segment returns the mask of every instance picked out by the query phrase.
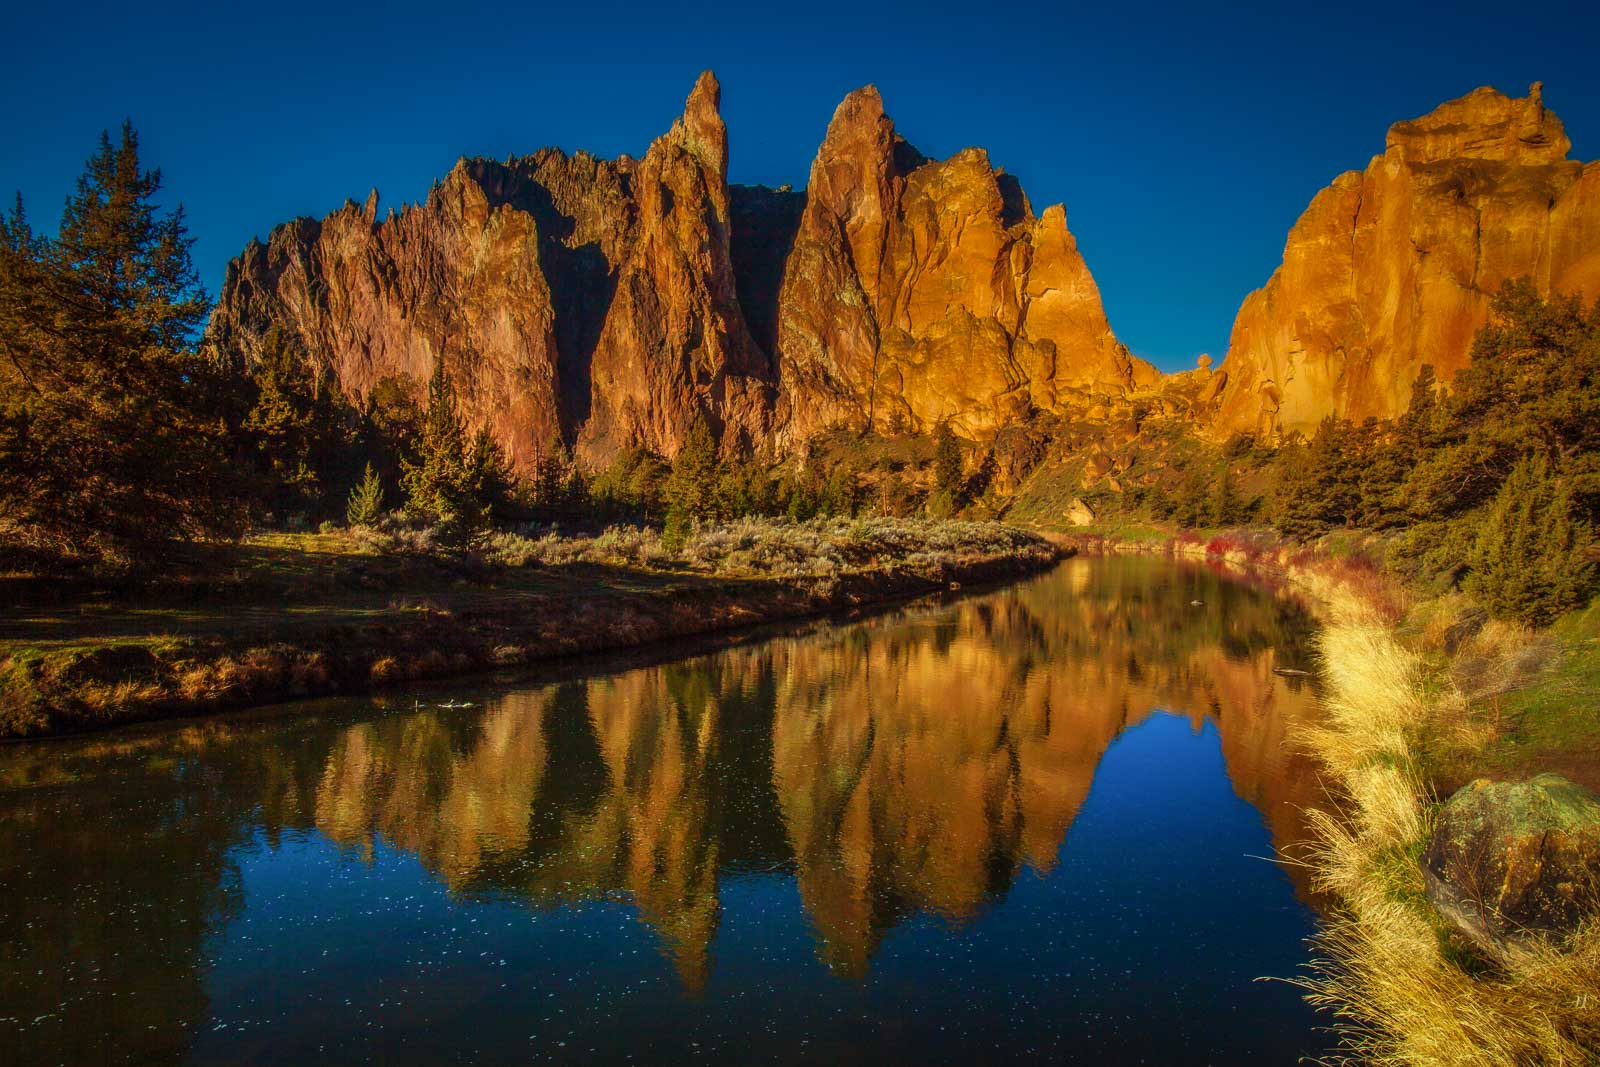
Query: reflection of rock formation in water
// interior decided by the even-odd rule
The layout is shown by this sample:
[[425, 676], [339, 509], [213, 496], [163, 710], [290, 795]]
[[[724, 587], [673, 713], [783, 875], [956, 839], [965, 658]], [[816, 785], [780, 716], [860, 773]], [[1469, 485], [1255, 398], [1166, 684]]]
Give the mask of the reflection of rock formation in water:
[[1311, 694], [1273, 674], [1279, 648], [1296, 645], [1299, 627], [1281, 603], [1209, 574], [1139, 559], [1069, 563], [1058, 575], [985, 597], [702, 657], [502, 698], [479, 718], [418, 713], [349, 728], [334, 746], [316, 790], [316, 825], [337, 842], [365, 847], [375, 834], [416, 854], [458, 893], [493, 892], [548, 904], [618, 897], [633, 901], [690, 988], [703, 984], [719, 914], [718, 877], [731, 868], [772, 869], [794, 859], [802, 899], [829, 965], [844, 974], [863, 974], [884, 930], [920, 909], [964, 919], [1007, 890], [1021, 867], [1050, 871], [1110, 741], [1157, 708], [1217, 721], [1236, 790], [1263, 811], [1280, 846], [1304, 837], [1299, 815], [1316, 781], [1285, 741], [1289, 724], [1310, 713]]
[[492, 856], [520, 856], [529, 845], [529, 814], [546, 764], [542, 718], [552, 690], [506, 695], [481, 717], [466, 720], [427, 712], [398, 716], [352, 726], [340, 735], [322, 772], [315, 799], [315, 825], [333, 841], [370, 852], [375, 836], [413, 853], [453, 889], [460, 889]]
[[457, 893], [496, 893], [548, 905], [621, 897], [632, 901], [657, 935], [686, 985], [698, 989], [707, 976], [709, 947], [718, 921], [717, 873], [730, 865], [772, 865], [755, 820], [773, 837], [777, 818], [758, 802], [770, 785], [745, 781], [766, 744], [759, 708], [736, 725], [722, 721], [741, 706], [754, 681], [733, 675], [717, 659], [703, 659], [503, 697], [477, 719], [427, 712], [350, 727], [333, 747], [316, 794], [316, 826], [334, 841], [368, 849], [376, 836], [414, 853]]
[[[885, 932], [904, 916], [926, 910], [960, 920], [1006, 892], [1023, 866], [1046, 872], [1057, 864], [1103, 753], [1119, 733], [1159, 708], [1217, 722], [1234, 789], [1263, 812], [1279, 847], [1304, 838], [1298, 807], [1318, 798], [1316, 779], [1285, 740], [1291, 725], [1311, 712], [1312, 693], [1271, 673], [1283, 650], [1299, 647], [1301, 621], [1281, 603], [1197, 568], [1133, 559], [1071, 562], [1048, 577], [945, 607], [926, 607], [669, 664], [508, 694], [481, 711], [403, 711], [334, 729], [311, 718], [145, 736], [114, 759], [90, 746], [79, 764], [53, 753], [48, 766], [69, 776], [92, 766], [99, 781], [0, 797], [1, 988], [8, 1014], [51, 1012], [63, 990], [16, 975], [76, 976], [97, 965], [113, 988], [136, 990], [92, 1010], [117, 1015], [90, 1021], [79, 1001], [67, 1043], [91, 1062], [105, 1058], [94, 1034], [154, 1050], [207, 1013], [199, 973], [204, 932], [231, 900], [227, 851], [255, 827], [268, 842], [282, 829], [310, 827], [362, 854], [379, 842], [413, 853], [454, 892], [552, 906], [595, 900], [630, 901], [690, 989], [705, 983], [720, 912], [719, 880], [729, 872], [793, 870], [824, 961], [841, 974], [862, 975]], [[85, 881], [140, 904], [137, 924], [98, 901], [59, 896]], [[31, 855], [76, 868], [53, 874]]]
[[901, 914], [923, 908], [962, 918], [1005, 889], [1022, 865], [1049, 871], [1091, 784], [1100, 757], [1118, 733], [1157, 709], [1217, 718], [1236, 789], [1264, 811], [1280, 845], [1296, 832], [1300, 790], [1280, 752], [1288, 723], [1310, 713], [1310, 692], [1295, 692], [1273, 673], [1276, 646], [1294, 642], [1280, 605], [1256, 593], [1223, 585], [1199, 570], [1180, 581], [1143, 561], [1071, 563], [1060, 576], [967, 602], [919, 624], [893, 617], [818, 638], [769, 645], [781, 679], [775, 716], [774, 771], [788, 829], [798, 858], [801, 895], [816, 925], [826, 961], [844, 973], [862, 974], [883, 930]]

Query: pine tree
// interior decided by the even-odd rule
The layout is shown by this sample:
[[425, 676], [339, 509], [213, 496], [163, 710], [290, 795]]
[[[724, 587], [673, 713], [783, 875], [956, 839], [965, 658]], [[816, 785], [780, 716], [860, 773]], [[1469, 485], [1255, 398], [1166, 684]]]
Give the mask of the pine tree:
[[0, 537], [38, 549], [130, 557], [154, 553], [168, 540], [232, 535], [241, 528], [244, 512], [230, 467], [225, 406], [241, 387], [236, 368], [214, 362], [192, 346], [210, 305], [193, 266], [182, 207], [163, 214], [155, 205], [161, 173], [141, 167], [136, 133], [126, 124], [118, 141], [105, 134], [67, 203], [55, 241], [37, 240], [19, 209], [5, 222], [0, 258], [0, 450]]
[[1248, 519], [1248, 509], [1239, 495], [1231, 465], [1224, 461], [1217, 472], [1208, 510], [1209, 524], [1224, 527], [1240, 525]]
[[1471, 554], [1465, 587], [1494, 615], [1515, 619], [1530, 625], [1545, 625], [1564, 611], [1581, 606], [1595, 587], [1595, 565], [1584, 557], [1593, 532], [1575, 517], [1570, 481], [1553, 473], [1544, 456], [1533, 456], [1519, 462], [1484, 512]]
[[552, 431], [550, 439], [535, 458], [532, 478], [529, 487], [534, 508], [548, 521], [558, 518], [574, 507], [581, 492], [581, 485], [574, 480], [578, 473], [559, 431]]
[[404, 465], [403, 486], [407, 496], [406, 511], [436, 524], [447, 543], [469, 543], [487, 522], [487, 509], [477, 493], [484, 471], [478, 468], [489, 461], [469, 448], [458, 408], [454, 387], [442, 360], [437, 363], [428, 385], [428, 401], [416, 447], [417, 459]]
[[962, 485], [963, 463], [961, 450], [947, 420], [941, 420], [935, 428], [935, 452], [934, 459], [935, 489], [949, 494], [953, 498], [958, 497]]
[[352, 491], [347, 501], [346, 518], [348, 526], [375, 528], [382, 518], [383, 502], [383, 492], [381, 480], [371, 461], [366, 464], [363, 476]]
[[258, 358], [248, 374], [256, 396], [240, 427], [258, 474], [255, 494], [279, 520], [296, 513], [310, 516], [327, 510], [329, 490], [335, 485], [349, 482], [343, 466], [356, 447], [356, 417], [321, 373], [313, 371], [307, 359], [276, 326], [266, 333]]
[[840, 463], [832, 470], [823, 486], [819, 502], [819, 511], [830, 516], [853, 516], [859, 504], [858, 476], [855, 470], [846, 463]]
[[683, 536], [698, 524], [720, 518], [718, 511], [718, 485], [722, 474], [717, 452], [717, 444], [709, 425], [702, 415], [695, 420], [674, 462], [664, 490], [667, 507], [667, 532], [681, 545]]
[[1274, 523], [1290, 537], [1310, 537], [1320, 535], [1332, 527], [1348, 525], [1358, 519], [1361, 503], [1360, 479], [1370, 460], [1373, 426], [1358, 427], [1334, 416], [1326, 417], [1309, 443], [1297, 440], [1289, 441], [1279, 453], [1273, 507]]
[[468, 491], [485, 513], [491, 515], [503, 509], [510, 498], [515, 479], [505, 454], [486, 427], [480, 429], [474, 437], [466, 462]]

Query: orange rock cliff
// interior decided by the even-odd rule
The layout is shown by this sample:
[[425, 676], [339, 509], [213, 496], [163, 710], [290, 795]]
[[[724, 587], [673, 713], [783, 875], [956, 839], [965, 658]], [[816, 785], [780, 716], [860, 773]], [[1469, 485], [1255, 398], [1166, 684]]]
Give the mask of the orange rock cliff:
[[872, 86], [849, 94], [834, 113], [803, 192], [728, 185], [729, 146], [714, 76], [699, 78], [680, 118], [637, 159], [604, 160], [547, 149], [503, 162], [464, 158], [418, 203], [379, 217], [377, 192], [320, 220], [295, 219], [231, 262], [206, 341], [234, 359], [254, 360], [274, 329], [358, 400], [389, 378], [417, 391], [441, 359], [454, 377], [469, 421], [488, 426], [516, 465], [527, 467], [558, 435], [593, 466], [634, 445], [674, 455], [696, 417], [709, 417], [728, 447], [788, 449], [821, 429], [927, 430], [941, 420], [977, 439], [1037, 412], [1090, 411], [1144, 394], [1210, 433], [1307, 431], [1327, 414], [1392, 416], [1404, 408], [1419, 367], [1430, 362], [1446, 382], [1461, 367], [1501, 281], [1528, 274], [1541, 289], [1600, 297], [1600, 166], [1567, 160], [1570, 143], [1535, 86], [1520, 100], [1483, 88], [1391, 130], [1384, 153], [1319, 193], [1290, 233], [1281, 267], [1240, 308], [1225, 361], [1216, 369], [1165, 377], [1117, 341], [1060, 204], [1035, 214], [1019, 182], [972, 147], [940, 162], [923, 157], [896, 130]]
[[1558, 118], [1544, 107], [1538, 82], [1525, 98], [1513, 99], [1487, 87], [1442, 105], [1424, 117], [1391, 126], [1384, 151], [1361, 172], [1346, 172], [1316, 196], [1289, 234], [1282, 263], [1264, 287], [1245, 298], [1232, 332], [1214, 426], [1218, 432], [1310, 432], [1325, 415], [1393, 417], [1406, 409], [1418, 371], [1428, 363], [1446, 383], [1468, 362], [1474, 332], [1488, 319], [1491, 298], [1505, 280], [1528, 276], [1541, 291], [1600, 296], [1600, 163], [1568, 161], [1569, 141]]

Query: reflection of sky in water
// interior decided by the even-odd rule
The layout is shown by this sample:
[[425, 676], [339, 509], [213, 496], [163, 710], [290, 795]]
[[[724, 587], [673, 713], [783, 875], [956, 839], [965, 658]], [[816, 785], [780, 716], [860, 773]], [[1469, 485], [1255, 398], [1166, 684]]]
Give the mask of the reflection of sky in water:
[[1044, 1054], [1106, 1064], [1288, 1062], [1309, 1048], [1312, 1018], [1289, 986], [1252, 980], [1295, 973], [1312, 920], [1277, 867], [1261, 859], [1273, 846], [1259, 814], [1229, 788], [1216, 725], [1156, 714], [1119, 736], [1107, 751], [1051, 873], [1024, 872], [1003, 896], [968, 922], [915, 915], [886, 935], [861, 982], [835, 976], [817, 959], [813, 932], [788, 873], [736, 875], [724, 881], [709, 978], [701, 992], [687, 994], [652, 931], [620, 900], [532, 911], [508, 900], [455, 900], [411, 855], [381, 846], [367, 862], [313, 834], [295, 834], [274, 850], [258, 839], [235, 851], [247, 906], [216, 938], [207, 989], [213, 1017], [193, 1046], [196, 1061], [295, 1060], [414, 1062], [631, 1056], [645, 1062], [699, 1055], [734, 1059], [811, 1055], [885, 1062]]
[[507, 1063], [534, 1059], [976, 1061], [1029, 1055], [1106, 1064], [1289, 1062], [1321, 1041], [1292, 987], [1253, 979], [1295, 974], [1313, 921], [1283, 868], [1259, 858], [1298, 840], [1317, 781], [1286, 737], [1314, 707], [1309, 689], [1273, 674], [1274, 665], [1303, 663], [1304, 618], [1269, 596], [1163, 560], [1082, 561], [1006, 590], [665, 663], [474, 696], [475, 710], [326, 701], [319, 717], [229, 723], [0, 753], [0, 781], [60, 780], [74, 784], [0, 792], [0, 934], [6, 934], [0, 994], [0, 1061]]

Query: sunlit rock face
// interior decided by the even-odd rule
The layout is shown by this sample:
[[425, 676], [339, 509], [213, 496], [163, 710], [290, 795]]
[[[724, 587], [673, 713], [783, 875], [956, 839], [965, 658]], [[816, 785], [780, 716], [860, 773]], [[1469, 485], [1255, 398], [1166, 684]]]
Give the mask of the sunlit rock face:
[[628, 444], [673, 454], [698, 413], [731, 430], [730, 443], [765, 437], [773, 403], [767, 357], [751, 338], [738, 303], [730, 257], [726, 130], [718, 113], [718, 83], [707, 73], [697, 82], [681, 118], [639, 159], [608, 161], [548, 149], [506, 162], [464, 158], [421, 203], [379, 219], [376, 192], [361, 206], [351, 203], [322, 220], [301, 219], [275, 228], [266, 243], [254, 242], [231, 264], [206, 339], [222, 352], [248, 361], [257, 357], [273, 327], [353, 398], [364, 400], [383, 379], [396, 379], [416, 394], [441, 359], [456, 382], [468, 421], [489, 427], [515, 463], [526, 468], [558, 432], [598, 463]]
[[301, 219], [276, 228], [265, 245], [255, 241], [230, 265], [208, 336], [217, 346], [250, 360], [258, 355], [273, 326], [354, 398], [366, 398], [383, 378], [421, 384], [438, 360], [447, 362], [474, 423], [488, 426], [518, 461], [530, 455], [535, 441], [548, 441], [558, 422], [559, 365], [551, 291], [540, 263], [538, 221], [496, 195], [515, 179], [499, 165], [461, 161], [422, 203], [378, 221], [376, 192], [363, 207], [350, 203], [322, 220]]
[[591, 365], [592, 407], [579, 439], [583, 455], [598, 464], [628, 445], [641, 445], [671, 455], [678, 450], [700, 411], [721, 418], [725, 443], [752, 444], [766, 435], [772, 404], [766, 359], [750, 334], [737, 299], [730, 252], [727, 132], [718, 110], [720, 87], [708, 71], [698, 81], [681, 118], [651, 146], [631, 178], [638, 234], [618, 276], [616, 289]]
[[928, 161], [895, 131], [876, 89], [868, 87], [850, 94], [838, 107], [812, 166], [806, 204], [790, 256], [779, 306], [778, 367], [783, 400], [782, 434], [800, 438], [826, 426], [927, 429], [944, 418], [966, 435], [983, 435], [1036, 409], [1053, 410], [1061, 385], [1098, 386], [1120, 391], [1152, 383], [1159, 375], [1115, 341], [1098, 293], [1058, 204], [1036, 218], [1017, 180], [993, 167], [983, 149], [969, 148], [943, 161]]
[[1394, 417], [1405, 409], [1420, 366], [1431, 363], [1445, 382], [1469, 362], [1473, 334], [1487, 319], [1492, 296], [1505, 280], [1528, 275], [1541, 291], [1600, 296], [1600, 165], [1567, 160], [1570, 143], [1557, 116], [1545, 108], [1537, 82], [1521, 100], [1485, 87], [1390, 129], [1385, 150], [1362, 172], [1347, 172], [1316, 196], [1289, 234], [1282, 263], [1265, 287], [1246, 298], [1233, 327], [1216, 423], [1219, 432], [1310, 431], [1326, 415]]
[[593, 467], [636, 445], [673, 456], [696, 417], [708, 417], [729, 448], [776, 449], [832, 426], [926, 429], [947, 418], [960, 433], [976, 437], [1036, 410], [1056, 410], [1066, 389], [1124, 393], [1159, 377], [1116, 341], [1060, 205], [1035, 216], [1019, 184], [973, 148], [940, 162], [925, 159], [896, 134], [873, 88], [853, 93], [841, 104], [818, 152], [807, 193], [727, 185], [729, 146], [714, 76], [698, 80], [679, 119], [638, 159], [603, 160], [548, 149], [504, 162], [465, 158], [419, 203], [379, 217], [377, 193], [319, 220], [299, 219], [276, 228], [231, 263], [206, 338], [220, 353], [248, 362], [259, 357], [272, 329], [359, 402], [390, 378], [416, 395], [440, 361], [456, 380], [468, 422], [488, 427], [516, 465], [527, 469], [559, 433]]

